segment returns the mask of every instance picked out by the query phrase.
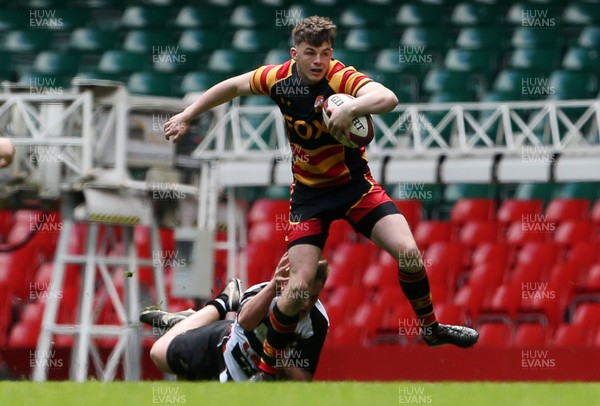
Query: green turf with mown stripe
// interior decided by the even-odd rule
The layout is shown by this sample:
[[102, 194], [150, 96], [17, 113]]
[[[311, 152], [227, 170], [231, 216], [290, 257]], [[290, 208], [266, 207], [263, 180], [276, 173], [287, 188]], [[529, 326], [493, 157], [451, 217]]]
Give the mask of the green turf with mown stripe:
[[452, 405], [493, 405], [506, 406], [535, 405], [585, 405], [600, 404], [600, 384], [589, 383], [442, 383], [400, 382], [381, 383], [341, 382], [235, 384], [172, 382], [158, 382], [108, 383], [88, 382], [80, 384], [69, 382], [34, 383], [30, 382], [0, 382], [0, 405], [83, 405], [90, 406], [97, 405], [108, 406], [125, 405], [129, 406], [171, 404], [228, 406], [233, 405], [300, 405], [304, 406], [315, 405], [335, 406], [340, 405], [365, 405], [370, 406], [411, 404]]

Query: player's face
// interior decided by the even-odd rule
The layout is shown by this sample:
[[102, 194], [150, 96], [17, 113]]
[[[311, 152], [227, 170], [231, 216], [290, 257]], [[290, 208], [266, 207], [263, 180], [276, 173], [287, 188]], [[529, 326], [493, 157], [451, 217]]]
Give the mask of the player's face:
[[290, 52], [292, 57], [296, 62], [299, 75], [302, 80], [309, 85], [317, 83], [324, 78], [331, 60], [333, 50], [329, 41], [325, 41], [321, 45], [316, 46], [303, 42], [296, 47], [292, 48]]
[[312, 287], [309, 290], [309, 297], [303, 304], [300, 310], [299, 315], [300, 320], [310, 313], [313, 308], [318, 300], [324, 285], [322, 281], [313, 281]]

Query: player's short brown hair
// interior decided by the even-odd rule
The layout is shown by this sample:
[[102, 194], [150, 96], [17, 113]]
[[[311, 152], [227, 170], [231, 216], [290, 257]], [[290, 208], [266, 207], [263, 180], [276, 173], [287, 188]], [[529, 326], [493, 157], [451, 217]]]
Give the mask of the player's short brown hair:
[[328, 40], [333, 48], [336, 32], [336, 25], [328, 17], [312, 16], [302, 20], [297, 23], [292, 32], [292, 37], [294, 45], [297, 46], [306, 41], [309, 45], [318, 46]]
[[326, 259], [322, 259], [318, 261], [318, 263], [317, 270], [315, 276], [315, 281], [322, 281], [324, 285], [325, 284], [329, 275], [329, 265], [327, 260]]

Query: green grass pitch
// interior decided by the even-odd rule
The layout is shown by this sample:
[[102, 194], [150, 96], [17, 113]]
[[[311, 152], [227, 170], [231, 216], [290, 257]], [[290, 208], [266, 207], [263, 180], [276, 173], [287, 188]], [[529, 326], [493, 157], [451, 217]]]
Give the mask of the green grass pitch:
[[110, 406], [125, 405], [129, 406], [170, 404], [231, 406], [236, 405], [300, 405], [304, 406], [313, 405], [366, 405], [370, 406], [391, 405], [500, 405], [504, 406], [537, 405], [585, 405], [600, 404], [600, 384], [590, 383], [447, 383], [395, 382], [378, 383], [342, 382], [234, 384], [174, 382], [158, 382], [108, 383], [88, 382], [80, 384], [69, 382], [34, 383], [30, 382], [0, 382], [0, 405], [62, 405]]

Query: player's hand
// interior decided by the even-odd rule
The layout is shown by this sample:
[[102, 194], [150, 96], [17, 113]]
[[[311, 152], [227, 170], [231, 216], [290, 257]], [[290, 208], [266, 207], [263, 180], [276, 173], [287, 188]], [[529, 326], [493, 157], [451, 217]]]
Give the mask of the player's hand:
[[15, 147], [9, 139], [4, 138], [0, 138], [0, 168], [4, 168], [11, 164], [15, 154]]
[[329, 125], [328, 130], [334, 137], [339, 138], [342, 136], [349, 140], [349, 130], [353, 119], [350, 107], [349, 108], [350, 103], [346, 103], [340, 106], [329, 105], [326, 110], [329, 117]]
[[164, 131], [166, 140], [170, 140], [172, 137], [172, 142], [175, 143], [179, 141], [186, 134], [189, 129], [190, 125], [190, 121], [183, 112], [172, 117], [165, 123], [164, 127]]
[[286, 252], [281, 258], [277, 266], [273, 277], [271, 283], [273, 283], [276, 289], [276, 294], [280, 294], [284, 287], [287, 283], [289, 279], [289, 275], [290, 269], [288, 253]]

